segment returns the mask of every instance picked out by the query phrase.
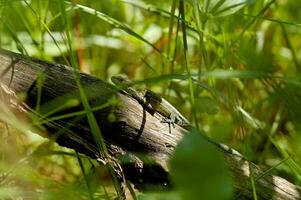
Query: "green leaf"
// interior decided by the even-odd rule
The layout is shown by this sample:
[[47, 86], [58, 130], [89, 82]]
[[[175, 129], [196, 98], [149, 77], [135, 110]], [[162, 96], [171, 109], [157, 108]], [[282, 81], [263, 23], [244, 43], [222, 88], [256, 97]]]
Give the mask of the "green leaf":
[[181, 142], [178, 145], [171, 160], [171, 172], [172, 178], [182, 198], [192, 200], [202, 199], [211, 200], [230, 199], [232, 194], [232, 189], [229, 175], [223, 159], [219, 152], [215, 148], [213, 145], [206, 140], [202, 136], [197, 130], [193, 130], [190, 134], [185, 135]]
[[[202, 8], [202, 12], [209, 13], [214, 16], [217, 17], [221, 17], [231, 15], [235, 13], [245, 6], [251, 2], [250, 0], [198, 0], [200, 5]], [[195, 1], [197, 0], [193, 0], [191, 1]]]

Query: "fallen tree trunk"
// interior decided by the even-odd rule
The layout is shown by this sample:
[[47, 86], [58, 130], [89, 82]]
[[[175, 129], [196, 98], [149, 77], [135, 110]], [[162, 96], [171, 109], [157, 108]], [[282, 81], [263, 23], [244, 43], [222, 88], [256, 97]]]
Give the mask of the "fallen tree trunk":
[[[174, 148], [181, 139], [186, 130], [176, 125], [171, 134], [169, 132], [169, 127], [161, 123], [161, 116], [157, 114], [152, 115], [137, 101], [127, 95], [117, 91], [113, 85], [89, 75], [75, 72], [63, 65], [53, 64], [36, 59], [26, 57], [4, 50], [0, 50], [0, 76], [1, 90], [4, 95], [4, 99], [9, 106], [11, 110], [29, 121], [27, 113], [33, 113], [35, 108], [39, 110], [38, 116], [46, 116], [53, 121], [46, 120], [44, 126], [47, 132], [47, 137], [54, 138], [58, 144], [70, 148], [94, 158], [102, 157], [95, 143], [87, 120], [84, 113], [80, 115], [73, 115], [66, 118], [54, 118], [70, 112], [79, 112], [84, 109], [81, 103], [81, 98], [76, 77], [78, 77], [91, 106], [109, 151], [112, 156], [117, 157], [131, 153], [131, 162], [121, 163], [126, 177], [138, 188], [143, 188], [149, 184], [165, 188], [170, 186], [168, 169], [167, 164]], [[211, 142], [222, 152], [232, 174], [233, 185], [238, 192], [238, 199], [252, 199], [252, 188], [250, 180], [250, 166], [255, 178], [259, 177], [256, 183], [257, 194], [260, 199], [300, 199], [301, 189], [284, 179], [269, 174], [265, 175], [255, 164], [247, 162], [239, 153], [225, 146]], [[26, 92], [27, 100], [21, 104], [17, 103], [15, 93], [21, 93]], [[113, 104], [106, 106], [107, 102], [115, 97], [122, 102], [122, 106], [117, 106]], [[135, 153], [146, 155], [155, 162], [151, 164], [144, 158], [135, 157]], [[109, 117], [113, 114], [116, 116], [116, 121]], [[36, 126], [36, 131], [43, 128]], [[96, 109], [103, 106], [103, 109]]]

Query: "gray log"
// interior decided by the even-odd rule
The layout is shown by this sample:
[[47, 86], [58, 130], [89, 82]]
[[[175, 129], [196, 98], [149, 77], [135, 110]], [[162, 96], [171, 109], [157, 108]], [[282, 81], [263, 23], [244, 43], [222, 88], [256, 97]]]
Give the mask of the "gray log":
[[[163, 189], [170, 186], [167, 163], [175, 147], [187, 130], [177, 126], [172, 130], [173, 134], [169, 134], [169, 127], [161, 123], [161, 116], [156, 114], [152, 115], [144, 109], [142, 105], [134, 99], [116, 90], [113, 85], [89, 75], [81, 73], [75, 73], [69, 68], [63, 65], [53, 64], [14, 53], [4, 50], [0, 50], [0, 80], [2, 93], [6, 93], [6, 102], [9, 108], [30, 121], [26, 114], [35, 108], [39, 91], [38, 77], [43, 77], [41, 92], [41, 108], [38, 112], [42, 115], [54, 109], [59, 105], [63, 105], [71, 99], [80, 99], [78, 88], [74, 77], [78, 76], [92, 107], [102, 105], [115, 96], [121, 101], [123, 106], [118, 107], [110, 106], [94, 113], [110, 153], [117, 158], [128, 153], [132, 159], [130, 163], [126, 162], [122, 164], [126, 177], [135, 184], [136, 188], [143, 188], [149, 184], [158, 186]], [[224, 156], [232, 175], [233, 185], [237, 192], [237, 199], [252, 199], [252, 188], [250, 182], [250, 172], [249, 167], [251, 167], [255, 178], [260, 177], [255, 183], [259, 199], [300, 199], [301, 188], [280, 177], [269, 174], [261, 177], [263, 173], [257, 165], [248, 162], [237, 152], [223, 145], [210, 141], [222, 152]], [[58, 120], [45, 124], [48, 133], [47, 137], [54, 137], [59, 144], [76, 150], [94, 158], [101, 156], [98, 151], [90, 131], [89, 124], [84, 116], [77, 118]], [[27, 92], [27, 100], [22, 104], [16, 104], [15, 93]], [[60, 110], [57, 115], [83, 110], [83, 106], [80, 104], [71, 108]], [[135, 157], [132, 153], [142, 153], [155, 162], [151, 165], [147, 159]], [[109, 120], [110, 113], [115, 113], [116, 121]]]

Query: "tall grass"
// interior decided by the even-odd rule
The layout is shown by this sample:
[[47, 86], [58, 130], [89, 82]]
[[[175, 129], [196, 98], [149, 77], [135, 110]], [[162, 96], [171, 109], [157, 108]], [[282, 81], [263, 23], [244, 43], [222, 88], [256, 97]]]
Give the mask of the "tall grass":
[[[300, 18], [298, 2], [274, 0], [267, 1], [227, 0], [214, 1], [210, 0], [190, 1], [178, 0], [158, 1], [110, 0], [106, 1], [72, 0], [8, 0], [0, 2], [0, 39], [1, 47], [28, 55], [68, 65], [106, 80], [116, 74], [127, 74], [137, 88], [146, 87], [160, 94], [169, 101], [202, 132], [217, 141], [228, 144], [243, 153], [247, 159], [260, 165], [268, 172], [278, 174], [299, 185], [301, 180], [300, 157], [300, 90]], [[41, 193], [44, 198], [52, 199], [62, 196], [91, 199], [101, 197], [109, 200], [115, 195], [120, 196], [120, 189], [113, 174], [114, 183], [104, 179], [102, 184], [99, 177], [107, 170], [88, 158], [80, 156], [26, 131], [19, 131], [3, 123], [0, 128], [0, 183], [3, 172], [13, 174], [13, 179], [0, 190], [0, 198], [25, 196], [38, 199]], [[82, 112], [66, 114], [49, 120], [53, 120], [78, 115], [86, 115], [99, 151], [106, 159], [110, 159], [93, 111], [108, 106], [110, 102], [97, 108], [92, 108], [89, 104], [80, 81], [76, 78], [84, 108]], [[253, 187], [254, 200], [256, 198], [256, 183], [260, 177], [251, 177], [250, 182]], [[36, 112], [41, 109], [40, 100], [43, 91], [38, 91]], [[182, 192], [174, 191], [164, 197], [179, 197]], [[20, 166], [23, 174], [10, 167], [14, 165]], [[130, 190], [134, 199], [140, 196], [135, 190]], [[185, 152], [185, 140], [178, 152]], [[38, 81], [40, 86], [44, 83], [42, 75]], [[5, 110], [1, 109], [0, 116], [5, 117]], [[176, 177], [180, 177], [179, 172], [175, 167]], [[33, 189], [40, 192], [34, 193], [27, 192]], [[6, 155], [14, 155], [12, 160]], [[176, 163], [181, 163], [181, 159], [176, 159]], [[208, 170], [200, 167], [199, 171]], [[98, 173], [98, 178], [91, 174]], [[154, 197], [150, 195], [144, 198]]]

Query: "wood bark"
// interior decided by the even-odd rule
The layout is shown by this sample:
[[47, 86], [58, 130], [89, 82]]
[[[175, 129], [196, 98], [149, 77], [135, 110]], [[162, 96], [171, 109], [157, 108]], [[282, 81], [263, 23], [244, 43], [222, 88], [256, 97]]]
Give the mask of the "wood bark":
[[[103, 105], [115, 97], [122, 102], [122, 106], [116, 106], [112, 105], [93, 112], [105, 141], [111, 155], [122, 160], [126, 156], [131, 162], [121, 162], [126, 178], [132, 182], [137, 188], [142, 189], [150, 185], [167, 190], [171, 185], [169, 178], [168, 162], [176, 145], [187, 131], [176, 125], [171, 134], [167, 125], [160, 122], [162, 117], [158, 114], [151, 115], [138, 101], [123, 93], [118, 91], [113, 85], [89, 75], [75, 72], [66, 66], [50, 63], [4, 50], [0, 50], [0, 78], [2, 102], [6, 102], [8, 108], [21, 118], [31, 122], [28, 113], [36, 113], [32, 111], [37, 107], [37, 101], [40, 106], [38, 117], [48, 114], [47, 118], [84, 110], [81, 103], [70, 106], [64, 106], [68, 102], [81, 102], [79, 87], [75, 77], [78, 77], [92, 108]], [[222, 152], [232, 175], [233, 185], [237, 192], [236, 199], [252, 199], [252, 188], [250, 180], [250, 166], [255, 178], [259, 177], [256, 181], [257, 196], [261, 199], [301, 199], [301, 188], [280, 177], [269, 174], [263, 176], [263, 171], [256, 165], [247, 161], [242, 155], [233, 150], [226, 150], [225, 145], [220, 145], [214, 142], [210, 141]], [[45, 131], [42, 127], [35, 126], [35, 131], [43, 134], [47, 133], [46, 137], [54, 138], [58, 144], [70, 148], [94, 158], [100, 158], [100, 153], [94, 141], [86, 115], [44, 122]], [[26, 93], [27, 97], [25, 102], [19, 103], [16, 99], [16, 94]], [[117, 119], [112, 121], [112, 113]], [[52, 110], [58, 111], [49, 115]], [[140, 154], [147, 155], [141, 158]]]

